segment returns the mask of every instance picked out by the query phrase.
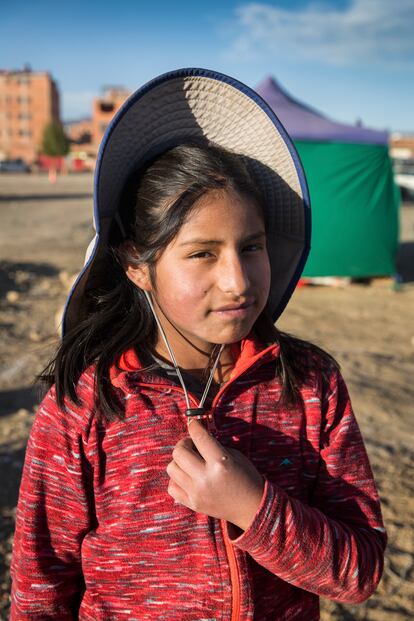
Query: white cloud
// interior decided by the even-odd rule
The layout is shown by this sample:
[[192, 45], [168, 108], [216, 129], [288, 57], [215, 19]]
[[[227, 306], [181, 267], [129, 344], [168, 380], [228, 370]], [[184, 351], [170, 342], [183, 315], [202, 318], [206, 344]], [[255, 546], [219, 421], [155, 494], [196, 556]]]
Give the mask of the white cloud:
[[225, 27], [225, 35], [231, 42], [225, 53], [227, 58], [241, 61], [262, 58], [268, 54], [298, 59], [323, 62], [331, 65], [382, 64], [414, 68], [414, 0], [351, 0], [350, 6], [342, 9], [319, 3], [312, 3], [301, 10], [280, 8], [263, 3], [252, 3], [241, 5], [235, 10], [235, 19]]

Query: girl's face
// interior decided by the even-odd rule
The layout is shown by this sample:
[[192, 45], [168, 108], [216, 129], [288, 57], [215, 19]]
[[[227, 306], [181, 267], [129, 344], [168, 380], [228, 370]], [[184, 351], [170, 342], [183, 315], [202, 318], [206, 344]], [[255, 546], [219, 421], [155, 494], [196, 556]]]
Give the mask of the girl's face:
[[247, 336], [267, 302], [270, 286], [270, 267], [266, 244], [264, 220], [260, 210], [255, 203], [233, 191], [211, 191], [202, 197], [175, 238], [166, 248], [156, 262], [154, 287], [145, 287], [151, 290], [159, 318], [166, 330], [172, 346], [178, 337], [177, 333], [171, 330], [171, 324], [190, 342], [201, 349], [208, 350], [211, 344], [231, 344]]

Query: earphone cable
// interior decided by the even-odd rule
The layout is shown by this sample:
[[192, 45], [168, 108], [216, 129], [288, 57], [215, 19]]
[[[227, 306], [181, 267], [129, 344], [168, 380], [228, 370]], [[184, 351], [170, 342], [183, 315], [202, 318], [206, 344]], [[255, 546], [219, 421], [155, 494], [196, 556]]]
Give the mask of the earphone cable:
[[[179, 367], [173, 351], [169, 343], [165, 332], [156, 312], [150, 295], [148, 291], [144, 291], [148, 302], [169, 354], [176, 373], [184, 392], [187, 409], [191, 409], [191, 406], [187, 389]], [[226, 345], [222, 344], [217, 355], [208, 379], [202, 396], [198, 406], [199, 408], [203, 408], [206, 399], [222, 352], [225, 346]]]

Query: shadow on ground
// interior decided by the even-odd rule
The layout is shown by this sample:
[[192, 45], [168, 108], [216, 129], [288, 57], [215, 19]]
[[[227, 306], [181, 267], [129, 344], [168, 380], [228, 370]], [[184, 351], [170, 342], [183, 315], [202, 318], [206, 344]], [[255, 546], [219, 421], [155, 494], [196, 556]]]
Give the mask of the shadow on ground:
[[88, 192], [89, 193], [79, 193], [45, 194], [27, 194], [23, 195], [17, 194], [0, 194], [0, 202], [31, 202], [35, 201], [38, 202], [64, 200], [78, 200], [92, 198], [92, 194]]
[[400, 243], [397, 255], [396, 264], [397, 269], [397, 273], [401, 276], [404, 283], [410, 282], [414, 282], [414, 241], [409, 241]]
[[15, 521], [15, 508], [17, 504], [19, 488], [24, 460], [25, 452], [25, 448], [11, 449], [6, 445], [1, 447], [0, 452], [0, 464], [2, 475], [2, 485], [0, 491], [0, 574], [2, 581], [0, 584], [0, 619], [5, 620], [9, 618], [9, 598], [10, 586], [8, 577], [8, 573], [12, 549], [12, 539], [14, 531]]
[[4, 261], [0, 261], [0, 299], [6, 295], [8, 291], [13, 290], [19, 293], [26, 293], [31, 287], [35, 278], [42, 277], [51, 277], [59, 274], [59, 269], [54, 265], [46, 263], [29, 263], [25, 262], [19, 263]]
[[30, 386], [28, 387], [17, 388], [12, 390], [5, 390], [0, 392], [0, 418], [5, 417], [20, 409], [24, 409], [30, 411], [41, 401], [41, 389], [36, 386]]

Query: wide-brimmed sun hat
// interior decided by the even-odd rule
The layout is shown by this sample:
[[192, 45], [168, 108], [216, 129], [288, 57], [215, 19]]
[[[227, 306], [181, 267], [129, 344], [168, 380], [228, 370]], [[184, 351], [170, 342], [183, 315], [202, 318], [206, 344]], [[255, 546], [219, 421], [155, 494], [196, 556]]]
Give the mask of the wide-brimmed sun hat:
[[268, 305], [274, 321], [278, 318], [285, 307], [302, 273], [310, 248], [310, 204], [305, 176], [298, 154], [286, 131], [268, 104], [253, 90], [236, 79], [211, 70], [196, 68], [184, 68], [160, 75], [147, 83], [130, 96], [114, 117], [107, 128], [99, 150], [95, 172], [94, 189], [94, 226], [97, 233], [88, 248], [84, 266], [68, 297], [62, 319], [62, 335], [73, 329], [85, 315], [86, 291], [92, 287], [108, 242], [110, 228], [117, 215], [121, 197], [126, 183], [132, 173], [166, 150], [189, 140], [212, 142], [240, 155], [263, 196], [267, 219], [268, 245], [272, 273], [271, 290]]

